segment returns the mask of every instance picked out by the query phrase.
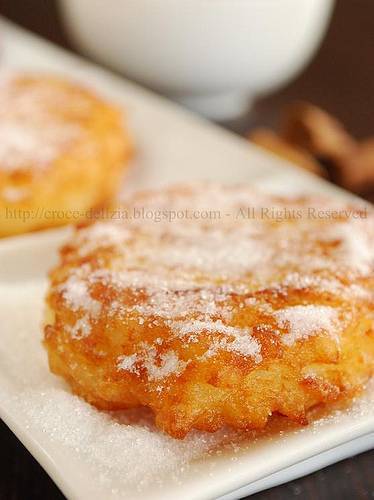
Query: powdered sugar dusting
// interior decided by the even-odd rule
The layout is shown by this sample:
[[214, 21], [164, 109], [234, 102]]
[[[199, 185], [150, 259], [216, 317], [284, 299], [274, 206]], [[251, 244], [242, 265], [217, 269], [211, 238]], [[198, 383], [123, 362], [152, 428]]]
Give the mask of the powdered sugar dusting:
[[[59, 111], [66, 105], [72, 105], [66, 90], [62, 87], [49, 85], [48, 81], [32, 79], [27, 83], [23, 82], [21, 76], [0, 75], [0, 170], [11, 173], [21, 169], [32, 169], [37, 171], [45, 168], [75, 140], [80, 136], [81, 130], [77, 124], [67, 121]], [[79, 106], [79, 99], [75, 97], [77, 106]]]
[[[327, 286], [338, 278], [356, 274], [367, 275], [373, 270], [374, 226], [374, 214], [368, 210], [366, 218], [314, 219], [308, 214], [308, 206], [320, 203], [325, 210], [343, 210], [344, 206], [331, 201], [331, 207], [319, 200], [280, 200], [244, 187], [228, 188], [210, 184], [152, 193], [129, 200], [124, 208], [126, 215], [125, 220], [101, 222], [79, 232], [77, 236], [77, 248], [82, 257], [110, 244], [119, 244], [125, 240], [127, 244], [115, 250], [121, 252], [127, 268], [148, 275], [151, 267], [153, 277], [159, 269], [166, 280], [169, 270], [175, 279], [182, 279], [191, 284], [213, 275], [224, 280], [242, 279], [250, 273], [263, 282], [268, 282], [275, 270], [289, 270], [288, 274], [314, 277], [324, 269], [330, 276], [319, 276], [321, 286]], [[295, 213], [294, 217], [278, 220], [271, 217], [283, 208]]]
[[117, 360], [117, 367], [119, 371], [127, 371], [131, 373], [139, 373], [140, 367], [146, 368], [148, 379], [152, 381], [155, 380], [160, 380], [171, 375], [179, 375], [184, 369], [188, 363], [179, 359], [175, 352], [171, 351], [164, 353], [157, 357], [157, 352], [155, 348], [146, 344], [142, 344], [140, 352], [127, 356], [120, 356]]
[[69, 307], [74, 311], [82, 310], [88, 312], [91, 316], [96, 316], [100, 313], [101, 307], [100, 303], [91, 297], [88, 287], [87, 282], [81, 279], [77, 275], [73, 275], [60, 287], [64, 298]]
[[91, 327], [89, 319], [89, 316], [86, 314], [81, 318], [77, 320], [73, 327], [67, 327], [68, 330], [73, 338], [78, 340], [86, 337], [90, 335], [91, 331]]
[[220, 333], [227, 337], [216, 340], [212, 343], [209, 349], [202, 357], [207, 358], [214, 356], [218, 351], [222, 349], [230, 352], [234, 352], [243, 356], [249, 356], [255, 359], [257, 363], [261, 362], [261, 346], [251, 334], [251, 330], [247, 328], [244, 329], [225, 325], [221, 320], [211, 321], [206, 321], [197, 320], [193, 321], [183, 322], [173, 324], [173, 330], [183, 337], [188, 336], [190, 340], [205, 332]]
[[117, 362], [117, 366], [118, 370], [129, 371], [127, 372], [133, 373], [137, 373], [136, 364], [136, 363], [138, 359], [138, 355], [136, 353], [134, 354], [126, 356], [124, 355], [118, 357]]
[[124, 225], [117, 223], [110, 224], [99, 222], [88, 227], [86, 231], [82, 231], [80, 235], [79, 234], [82, 256], [94, 250], [97, 246], [97, 242], [100, 241], [102, 246], [121, 246], [126, 242], [130, 234]]
[[372, 237], [371, 232], [365, 230], [365, 225], [359, 225], [356, 221], [356, 224], [341, 224], [335, 228], [331, 232], [329, 236], [331, 238], [336, 237], [341, 243], [338, 252], [340, 258], [350, 265], [348, 266], [364, 274], [368, 274], [373, 269], [374, 263], [374, 254]]
[[[126, 218], [115, 221], [101, 221], [79, 230], [69, 246], [70, 276], [59, 286], [67, 306], [93, 319], [100, 313], [100, 302], [92, 298], [92, 290], [99, 285], [100, 290], [106, 289], [112, 298], [101, 313], [124, 322], [133, 321], [146, 333], [160, 328], [185, 352], [199, 344], [198, 360], [203, 361], [221, 355], [222, 351], [246, 358], [248, 362], [261, 364], [263, 355], [261, 336], [272, 335], [284, 346], [291, 347], [298, 341], [317, 335], [327, 335], [337, 341], [346, 323], [338, 308], [327, 305], [336, 300], [354, 304], [356, 300], [371, 301], [371, 292], [365, 281], [371, 277], [374, 242], [373, 214], [368, 209], [366, 218], [313, 219], [307, 216], [309, 205], [320, 203], [324, 210], [339, 208], [339, 203], [315, 200], [284, 200], [254, 191], [247, 187], [224, 187], [212, 184], [199, 184], [139, 195], [129, 199], [124, 207]], [[160, 349], [154, 337], [136, 346], [136, 353], [124, 351], [117, 358], [117, 370], [146, 375], [149, 380], [159, 380], [183, 373], [191, 365], [189, 355], [180, 360], [173, 349]], [[258, 324], [243, 324], [238, 321], [239, 310], [248, 317], [262, 315]], [[89, 335], [89, 329], [79, 323], [71, 332], [73, 337]], [[275, 303], [282, 301], [287, 305], [288, 297], [292, 298], [292, 307], [279, 308]], [[283, 209], [297, 213], [292, 217], [278, 218]], [[278, 214], [276, 220], [269, 218], [263, 207]]]
[[43, 128], [41, 124], [29, 123], [19, 123], [6, 118], [0, 114], [0, 169], [7, 171], [12, 171], [23, 167], [44, 168], [56, 158], [73, 139], [77, 137], [79, 130], [77, 126], [53, 123]]
[[275, 311], [274, 315], [280, 327], [289, 329], [289, 333], [282, 336], [282, 341], [285, 345], [292, 346], [297, 340], [306, 339], [310, 336], [322, 333], [326, 333], [333, 337], [337, 337], [338, 327], [337, 323], [338, 319], [338, 313], [336, 309], [328, 306], [303, 305], [300, 305]]
[[171, 351], [160, 355], [160, 365], [158, 366], [155, 361], [156, 361], [156, 348], [151, 347], [146, 350], [148, 355], [144, 363], [146, 368], [148, 372], [148, 376], [150, 380], [159, 380], [164, 378], [172, 374], [177, 375], [183, 370], [186, 365], [187, 364], [179, 359], [175, 352]]

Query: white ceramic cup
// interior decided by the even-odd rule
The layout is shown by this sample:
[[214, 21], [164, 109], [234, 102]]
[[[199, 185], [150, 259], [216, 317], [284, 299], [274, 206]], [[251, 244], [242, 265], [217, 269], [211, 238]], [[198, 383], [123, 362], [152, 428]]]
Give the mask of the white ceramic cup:
[[98, 60], [122, 72], [128, 77], [170, 97], [211, 118], [228, 119], [245, 111], [250, 103], [257, 95], [268, 93], [290, 80], [306, 65], [321, 41], [329, 21], [334, 0], [60, 0], [61, 8], [68, 30], [81, 50]]

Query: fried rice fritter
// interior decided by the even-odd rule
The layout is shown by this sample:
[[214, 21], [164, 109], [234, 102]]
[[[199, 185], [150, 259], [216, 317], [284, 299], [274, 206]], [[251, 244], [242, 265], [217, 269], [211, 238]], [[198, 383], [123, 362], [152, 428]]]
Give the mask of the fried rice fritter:
[[111, 200], [117, 189], [131, 150], [131, 143], [128, 133], [124, 128], [122, 115], [120, 111], [97, 96], [92, 92], [72, 82], [53, 76], [1, 72], [0, 77], [0, 237], [9, 236], [77, 221], [86, 217], [87, 210], [104, 205]]
[[302, 424], [307, 423], [308, 409], [316, 405], [356, 394], [374, 372], [373, 288], [374, 212], [370, 207], [312, 198], [286, 199], [256, 192], [249, 187], [223, 187], [212, 183], [180, 186], [137, 194], [111, 219], [80, 227], [71, 240], [61, 251], [60, 264], [51, 272], [45, 340], [51, 370], [65, 379], [76, 393], [100, 409], [111, 410], [145, 406], [153, 410], [158, 427], [174, 437], [182, 438], [192, 429], [214, 431], [225, 425], [244, 429], [263, 428], [272, 414], [278, 413]]

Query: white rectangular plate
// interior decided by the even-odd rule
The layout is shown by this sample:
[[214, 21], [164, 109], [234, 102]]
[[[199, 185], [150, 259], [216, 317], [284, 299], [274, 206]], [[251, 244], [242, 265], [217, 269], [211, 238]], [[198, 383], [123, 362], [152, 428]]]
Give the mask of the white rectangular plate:
[[[49, 373], [45, 354], [41, 344], [41, 324], [47, 270], [55, 263], [57, 246], [66, 238], [69, 229], [62, 229], [0, 241], [0, 415], [51, 476], [68, 498], [84, 500], [131, 498], [164, 499], [186, 499], [237, 498], [305, 474], [338, 460], [370, 448], [374, 445], [374, 384], [348, 410], [338, 410], [303, 429], [290, 428], [280, 432], [275, 421], [272, 430], [243, 437], [227, 430], [213, 435], [194, 433], [183, 441], [176, 441], [155, 430], [149, 416], [127, 412], [111, 415], [96, 410], [72, 395], [63, 382]], [[7, 23], [1, 22], [0, 33], [3, 45], [2, 61], [9, 66], [32, 70], [62, 73], [93, 86], [125, 108], [136, 143], [136, 157], [128, 183], [130, 189], [188, 180], [210, 179], [226, 182], [248, 182], [277, 191], [309, 191], [324, 192], [333, 196], [349, 196], [335, 188], [260, 151], [239, 138], [180, 109], [167, 101], [76, 57], [68, 54]]]

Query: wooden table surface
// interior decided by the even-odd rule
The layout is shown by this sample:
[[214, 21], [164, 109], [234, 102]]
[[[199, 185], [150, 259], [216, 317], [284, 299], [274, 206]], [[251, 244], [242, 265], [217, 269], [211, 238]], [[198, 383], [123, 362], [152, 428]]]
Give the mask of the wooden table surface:
[[[250, 115], [236, 122], [226, 125], [241, 134], [254, 125], [276, 125], [281, 107], [296, 99], [306, 99], [325, 108], [342, 120], [350, 131], [358, 137], [374, 136], [374, 0], [337, 0], [334, 16], [327, 35], [316, 57], [303, 74], [286, 88], [269, 97], [258, 100]], [[287, 500], [291, 499], [330, 500], [361, 500], [374, 498], [374, 450], [334, 465], [306, 477], [252, 496], [253, 500]], [[63, 496], [44, 471], [4, 424], [0, 420], [0, 500], [63, 500]], [[60, 45], [72, 49], [60, 23], [55, 0], [0, 0], [0, 13]]]

